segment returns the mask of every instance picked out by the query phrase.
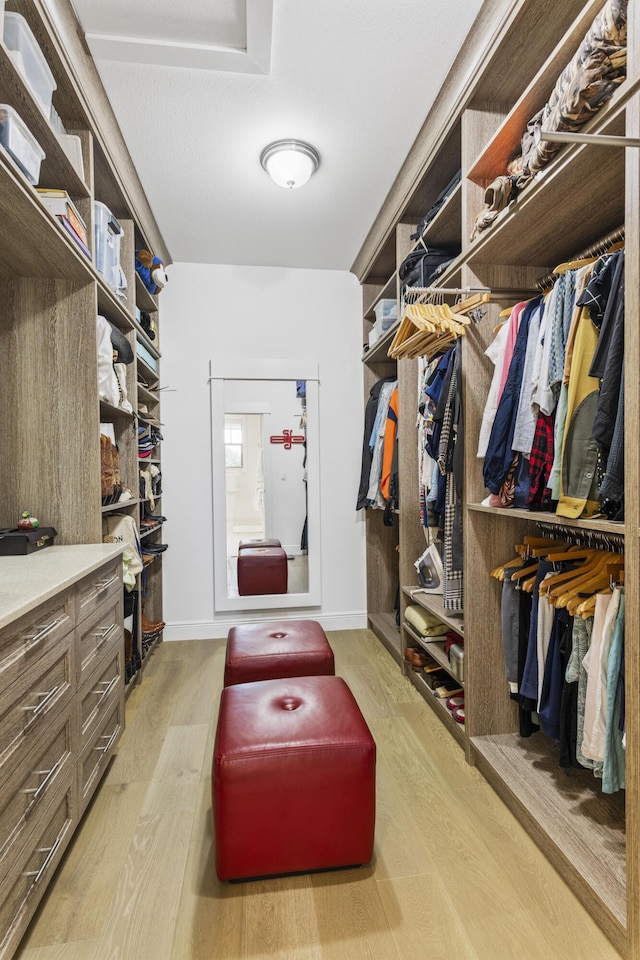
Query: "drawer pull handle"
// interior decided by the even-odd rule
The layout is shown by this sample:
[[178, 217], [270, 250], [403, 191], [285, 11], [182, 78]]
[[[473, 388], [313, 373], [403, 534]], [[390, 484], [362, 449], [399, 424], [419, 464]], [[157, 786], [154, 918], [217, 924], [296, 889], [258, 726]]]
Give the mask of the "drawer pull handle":
[[66, 616], [60, 616], [50, 623], [43, 626], [39, 625], [36, 629], [36, 633], [25, 635], [24, 640], [32, 646], [43, 641], [48, 633], [65, 622]]
[[112, 623], [111, 625], [103, 630], [95, 631], [92, 636], [99, 638], [97, 646], [99, 647], [107, 641], [114, 631], [118, 629], [118, 624]]
[[101, 699], [107, 697], [111, 692], [111, 691], [119, 680], [119, 676], [114, 676], [111, 680], [107, 681], [101, 681], [101, 685], [104, 689], [95, 688], [94, 693]]
[[32, 720], [34, 719], [47, 709], [53, 699], [62, 687], [62, 685], [56, 685], [53, 689], [45, 693], [38, 693], [37, 696], [41, 698], [37, 704], [33, 706], [24, 707], [23, 710], [32, 714]]
[[99, 738], [101, 740], [107, 740], [106, 745], [94, 747], [94, 751], [100, 752], [104, 755], [109, 751], [117, 735], [118, 731], [117, 725], [116, 728], [111, 735], [104, 735]]
[[31, 801], [27, 809], [26, 813], [30, 813], [34, 806], [40, 799], [43, 793], [55, 775], [60, 765], [58, 761], [50, 770], [45, 770], [33, 771], [39, 776], [43, 776], [44, 778], [37, 788], [28, 788], [23, 791], [27, 794], [32, 794]]
[[95, 585], [98, 592], [102, 592], [106, 589], [112, 584], [119, 580], [119, 575], [116, 574], [105, 580], [96, 581]]
[[43, 875], [53, 858], [61, 842], [62, 837], [58, 837], [52, 847], [48, 848], [40, 848], [35, 851], [38, 853], [46, 853], [47, 855], [39, 870], [24, 872], [24, 877], [33, 877], [33, 885], [38, 884]]

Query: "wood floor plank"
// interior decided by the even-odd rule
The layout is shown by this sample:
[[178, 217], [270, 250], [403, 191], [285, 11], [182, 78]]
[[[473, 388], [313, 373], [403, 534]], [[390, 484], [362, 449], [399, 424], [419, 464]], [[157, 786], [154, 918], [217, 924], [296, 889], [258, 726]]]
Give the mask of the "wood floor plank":
[[199, 787], [209, 731], [207, 724], [184, 726], [171, 726], [167, 732], [145, 799], [142, 810], [142, 814], [195, 811], [199, 797]]
[[52, 960], [97, 960], [96, 945], [95, 941], [81, 940], [65, 943], [55, 944], [48, 947], [28, 948], [18, 952], [14, 960]]
[[396, 948], [372, 867], [365, 866], [358, 869], [317, 874], [312, 875], [319, 942], [322, 946], [322, 960], [388, 960], [403, 960]]
[[104, 924], [115, 884], [126, 858], [146, 792], [146, 783], [135, 782], [127, 784], [102, 785], [95, 796], [59, 867], [50, 893], [44, 898], [23, 942], [24, 947], [35, 948], [69, 941], [92, 940], [99, 936]]
[[107, 919], [96, 947], [96, 959], [123, 960], [147, 957], [157, 960], [169, 960], [176, 922], [193, 819], [189, 814], [178, 813], [162, 815], [148, 815], [140, 818], [132, 840], [126, 862], [116, 882]]
[[452, 901], [443, 889], [438, 876], [416, 876], [416, 877], [387, 880], [379, 884], [380, 895], [399, 956], [406, 960], [459, 960], [478, 960], [478, 955], [474, 949]]
[[478, 769], [467, 764], [462, 747], [458, 744], [431, 708], [427, 705], [418, 693], [418, 702], [404, 703], [398, 704], [398, 712], [406, 721], [422, 748], [431, 765], [437, 767], [439, 775], [448, 786], [456, 788], [487, 783]]

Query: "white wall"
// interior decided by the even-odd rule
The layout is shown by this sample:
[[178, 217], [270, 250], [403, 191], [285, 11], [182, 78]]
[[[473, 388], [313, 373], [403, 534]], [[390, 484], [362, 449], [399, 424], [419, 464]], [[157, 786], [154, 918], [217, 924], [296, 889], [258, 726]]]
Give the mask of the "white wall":
[[[163, 496], [160, 502], [162, 514], [167, 517], [162, 538], [171, 546], [163, 556], [165, 637], [169, 639], [224, 637], [233, 623], [270, 617], [318, 619], [326, 629], [346, 629], [366, 626], [365, 553], [364, 518], [355, 509], [361, 458], [363, 418], [363, 393], [361, 355], [361, 298], [357, 279], [348, 272], [177, 263], [168, 268], [169, 282], [161, 294], [162, 414], [164, 441], [162, 447]], [[319, 366], [322, 592], [321, 607], [247, 614], [214, 613], [209, 363], [214, 356], [283, 359], [314, 358]]]

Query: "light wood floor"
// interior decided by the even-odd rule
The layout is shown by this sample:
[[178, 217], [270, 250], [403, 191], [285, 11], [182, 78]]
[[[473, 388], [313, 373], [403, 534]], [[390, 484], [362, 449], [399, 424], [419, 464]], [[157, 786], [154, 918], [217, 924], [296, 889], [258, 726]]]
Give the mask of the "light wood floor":
[[300, 960], [596, 960], [618, 960], [618, 956], [566, 886], [478, 772], [464, 763], [462, 752], [374, 636], [365, 630], [330, 633], [338, 672], [350, 685], [378, 743], [375, 861], [365, 868], [233, 885], [218, 883], [213, 868], [210, 805], [210, 766], [217, 704], [223, 673], [224, 641], [164, 643], [154, 654], [142, 683], [128, 700], [126, 731], [116, 756], [17, 955], [22, 960]]

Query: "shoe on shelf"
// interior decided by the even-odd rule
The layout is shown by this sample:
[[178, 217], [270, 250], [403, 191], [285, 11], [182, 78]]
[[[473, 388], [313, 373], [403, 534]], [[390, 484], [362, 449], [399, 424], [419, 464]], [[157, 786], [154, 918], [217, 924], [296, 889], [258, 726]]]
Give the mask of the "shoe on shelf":
[[463, 707], [459, 707], [455, 709], [452, 713], [453, 719], [460, 724], [464, 724], [466, 719], [464, 705]]
[[449, 710], [453, 711], [458, 708], [464, 707], [464, 696], [458, 695], [449, 697], [446, 701], [446, 705]]
[[161, 631], [165, 626], [165, 621], [152, 621], [148, 619], [143, 611], [141, 614], [141, 624], [143, 633], [152, 633]]

